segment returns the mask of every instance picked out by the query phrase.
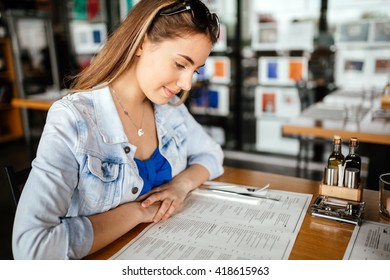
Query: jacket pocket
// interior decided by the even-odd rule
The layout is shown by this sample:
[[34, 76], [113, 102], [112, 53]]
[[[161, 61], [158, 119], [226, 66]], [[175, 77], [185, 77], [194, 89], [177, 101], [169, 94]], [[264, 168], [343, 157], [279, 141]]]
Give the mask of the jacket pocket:
[[112, 207], [116, 189], [118, 186], [118, 179], [120, 167], [120, 164], [109, 159], [102, 159], [89, 155], [87, 157], [87, 161], [79, 186], [80, 201], [81, 203], [80, 207], [84, 210], [85, 213], [94, 213], [106, 211]]
[[114, 180], [118, 177], [119, 169], [119, 164], [108, 161], [102, 160], [98, 158], [90, 156], [88, 156], [88, 168], [93, 175], [94, 175], [104, 182], [110, 182]]

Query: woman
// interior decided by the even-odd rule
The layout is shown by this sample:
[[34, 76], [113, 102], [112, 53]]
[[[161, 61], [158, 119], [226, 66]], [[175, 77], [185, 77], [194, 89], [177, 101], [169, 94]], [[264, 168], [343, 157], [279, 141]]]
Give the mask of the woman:
[[207, 135], [193, 118], [176, 95], [190, 90], [193, 75], [205, 62], [219, 34], [218, 18], [199, 0], [179, 1], [141, 0], [130, 12], [128, 16], [106, 43], [91, 65], [76, 78], [71, 94], [54, 103], [49, 112], [31, 172], [22, 194], [16, 214], [13, 236], [13, 251], [15, 259], [79, 259], [100, 249], [141, 223], [165, 220], [180, 210], [188, 194], [206, 180], [215, 178], [223, 173], [222, 163], [223, 155], [221, 147]]

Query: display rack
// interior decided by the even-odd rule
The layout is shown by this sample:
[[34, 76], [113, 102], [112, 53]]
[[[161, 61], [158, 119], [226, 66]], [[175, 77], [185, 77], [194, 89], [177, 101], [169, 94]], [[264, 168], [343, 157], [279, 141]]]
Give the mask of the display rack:
[[244, 150], [289, 155], [297, 155], [299, 148], [299, 143], [297, 139], [282, 136], [282, 126], [291, 118], [299, 115], [301, 111], [301, 101], [297, 86], [298, 81], [308, 81], [308, 65], [309, 55], [313, 50], [313, 39], [314, 27], [311, 22], [298, 22], [287, 25], [276, 22], [258, 22], [255, 27], [251, 39], [252, 67], [251, 83], [244, 82], [242, 91], [246, 99], [245, 104], [254, 103], [244, 111], [252, 110], [252, 118], [248, 117], [251, 121], [252, 126], [250, 130], [255, 131], [251, 137], [247, 137]]
[[199, 74], [195, 76], [195, 80], [188, 100], [187, 105], [191, 113], [195, 118], [218, 143], [226, 149], [237, 149], [239, 146], [238, 131], [239, 127], [237, 119], [239, 115], [238, 109], [240, 104], [236, 102], [238, 81], [237, 81], [239, 54], [239, 30], [237, 25], [239, 24], [239, 13], [237, 10], [236, 21], [232, 24], [223, 22], [227, 17], [221, 9], [219, 2], [215, 2], [210, 8], [218, 9], [218, 13], [221, 21], [220, 28], [220, 36], [218, 41], [214, 46], [210, 55], [206, 61], [205, 66], [199, 70]]
[[364, 20], [357, 22], [345, 22], [337, 25], [335, 37], [337, 51], [336, 58], [336, 83], [339, 87], [344, 89], [365, 90], [369, 90], [373, 89], [380, 90], [385, 86], [389, 78], [390, 68], [390, 37], [389, 33], [390, 25], [390, 20]]

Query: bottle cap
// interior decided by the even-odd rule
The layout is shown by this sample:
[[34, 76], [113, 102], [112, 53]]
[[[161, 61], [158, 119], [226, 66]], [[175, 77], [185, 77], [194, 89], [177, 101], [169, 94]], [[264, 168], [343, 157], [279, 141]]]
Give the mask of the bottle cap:
[[338, 144], [341, 144], [342, 140], [341, 142], [341, 137], [337, 135], [334, 135], [334, 142]]
[[359, 144], [358, 138], [354, 137], [351, 137], [350, 140], [350, 144], [356, 146], [356, 148]]

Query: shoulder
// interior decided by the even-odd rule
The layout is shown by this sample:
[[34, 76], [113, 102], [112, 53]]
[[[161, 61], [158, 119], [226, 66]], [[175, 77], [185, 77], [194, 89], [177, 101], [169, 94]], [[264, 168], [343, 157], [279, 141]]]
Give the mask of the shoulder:
[[74, 107], [87, 106], [92, 104], [93, 100], [92, 95], [92, 91], [87, 91], [89, 92], [81, 92], [71, 93], [56, 101], [53, 105], [55, 105], [58, 107]]
[[70, 93], [62, 98], [54, 102], [52, 106], [49, 111], [49, 113], [54, 112], [65, 111], [69, 111], [77, 114], [92, 110], [96, 107], [96, 96], [102, 96], [107, 93], [108, 89], [106, 88], [101, 88], [88, 91], [78, 92], [74, 93]]
[[89, 111], [92, 105], [92, 95], [86, 92], [80, 93], [69, 94], [58, 100], [54, 102], [48, 112], [46, 122], [46, 126], [62, 127], [62, 129], [69, 129], [72, 127], [76, 127], [77, 123], [84, 122], [85, 116], [84, 112]]

